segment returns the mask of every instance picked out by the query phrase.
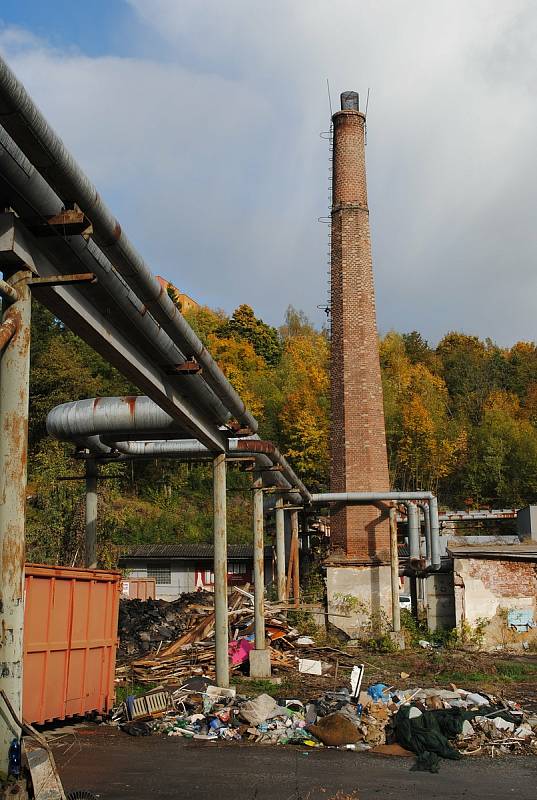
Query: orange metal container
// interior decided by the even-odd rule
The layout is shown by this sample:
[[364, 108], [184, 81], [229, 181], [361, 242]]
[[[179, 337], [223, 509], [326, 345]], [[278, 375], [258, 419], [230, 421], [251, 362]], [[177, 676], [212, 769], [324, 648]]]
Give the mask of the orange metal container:
[[154, 599], [156, 596], [156, 582], [154, 578], [132, 578], [124, 578], [121, 582], [121, 595], [123, 599], [137, 599], [146, 600], [150, 598]]
[[120, 572], [25, 564], [25, 586], [23, 686], [23, 717], [27, 722], [38, 723], [93, 711], [106, 712], [113, 706], [118, 614], [121, 576]]

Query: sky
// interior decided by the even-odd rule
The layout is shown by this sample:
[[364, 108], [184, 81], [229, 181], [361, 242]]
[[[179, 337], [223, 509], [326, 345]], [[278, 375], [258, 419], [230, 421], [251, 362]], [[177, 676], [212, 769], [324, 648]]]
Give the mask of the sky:
[[246, 302], [268, 323], [280, 325], [290, 303], [321, 325], [327, 300], [328, 226], [320, 221], [328, 212], [329, 151], [322, 133], [330, 128], [329, 86], [334, 111], [341, 91], [358, 90], [363, 108], [369, 88], [367, 153], [368, 186], [379, 330], [420, 331], [432, 344], [452, 329], [491, 338], [504, 345], [537, 338], [537, 148], [535, 144], [537, 125], [537, 4], [528, 0], [322, 0], [94, 0], [88, 5], [65, 0], [2, 0], [0, 7], [0, 51], [107, 202], [155, 274], [163, 275], [198, 301], [229, 312]]

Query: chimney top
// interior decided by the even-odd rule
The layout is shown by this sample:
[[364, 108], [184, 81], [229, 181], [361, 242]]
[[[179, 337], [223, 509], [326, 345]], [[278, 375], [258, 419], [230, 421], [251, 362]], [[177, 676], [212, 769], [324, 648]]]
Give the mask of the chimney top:
[[346, 91], [341, 93], [340, 97], [341, 101], [341, 110], [348, 110], [359, 111], [359, 94], [354, 91]]

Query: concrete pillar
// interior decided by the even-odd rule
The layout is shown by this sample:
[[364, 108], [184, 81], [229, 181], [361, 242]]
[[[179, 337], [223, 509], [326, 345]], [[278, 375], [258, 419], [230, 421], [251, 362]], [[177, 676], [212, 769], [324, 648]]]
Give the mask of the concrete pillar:
[[276, 502], [276, 510], [275, 514], [276, 522], [276, 546], [277, 584], [278, 598], [279, 602], [286, 602], [286, 578], [285, 537], [285, 522], [284, 501], [280, 497]]
[[224, 454], [220, 454], [213, 460], [213, 519], [214, 541], [214, 592], [215, 614], [215, 640], [216, 682], [220, 687], [229, 687], [228, 625], [227, 565], [227, 522], [226, 499], [226, 462]]
[[85, 567], [92, 569], [97, 569], [97, 527], [98, 505], [98, 495], [97, 491], [98, 481], [98, 467], [94, 459], [88, 459], [86, 462], [86, 489], [85, 512]]
[[[18, 718], [22, 720], [22, 692], [24, 597], [25, 527], [27, 464], [31, 304], [30, 291], [26, 281], [30, 274], [25, 268], [8, 277], [7, 281], [18, 293], [20, 299], [11, 305], [3, 306], [1, 327], [13, 325], [15, 331], [0, 355], [0, 626], [0, 688], [4, 690]], [[0, 772], [8, 773], [8, 753], [11, 740], [20, 736], [20, 730], [13, 721], [4, 703], [0, 699]]]
[[396, 508], [392, 507], [389, 512], [390, 522], [390, 545], [391, 559], [390, 563], [391, 571], [392, 618], [392, 628], [395, 633], [401, 630], [399, 595], [399, 564], [397, 534], [397, 527]]
[[264, 555], [263, 502], [263, 483], [261, 475], [256, 475], [253, 486], [253, 515], [254, 569], [254, 619], [255, 649], [249, 653], [250, 667], [250, 676], [258, 678], [270, 677], [271, 672], [270, 661], [270, 652], [266, 647], [264, 609]]

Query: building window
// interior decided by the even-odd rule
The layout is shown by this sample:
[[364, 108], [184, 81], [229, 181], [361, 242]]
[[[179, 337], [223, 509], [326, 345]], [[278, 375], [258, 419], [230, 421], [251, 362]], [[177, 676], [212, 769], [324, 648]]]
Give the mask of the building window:
[[247, 572], [247, 567], [246, 563], [242, 562], [234, 562], [228, 564], [228, 574], [241, 575], [245, 575]]
[[171, 585], [171, 568], [169, 564], [160, 564], [156, 566], [147, 565], [147, 577], [155, 579], [157, 585]]

